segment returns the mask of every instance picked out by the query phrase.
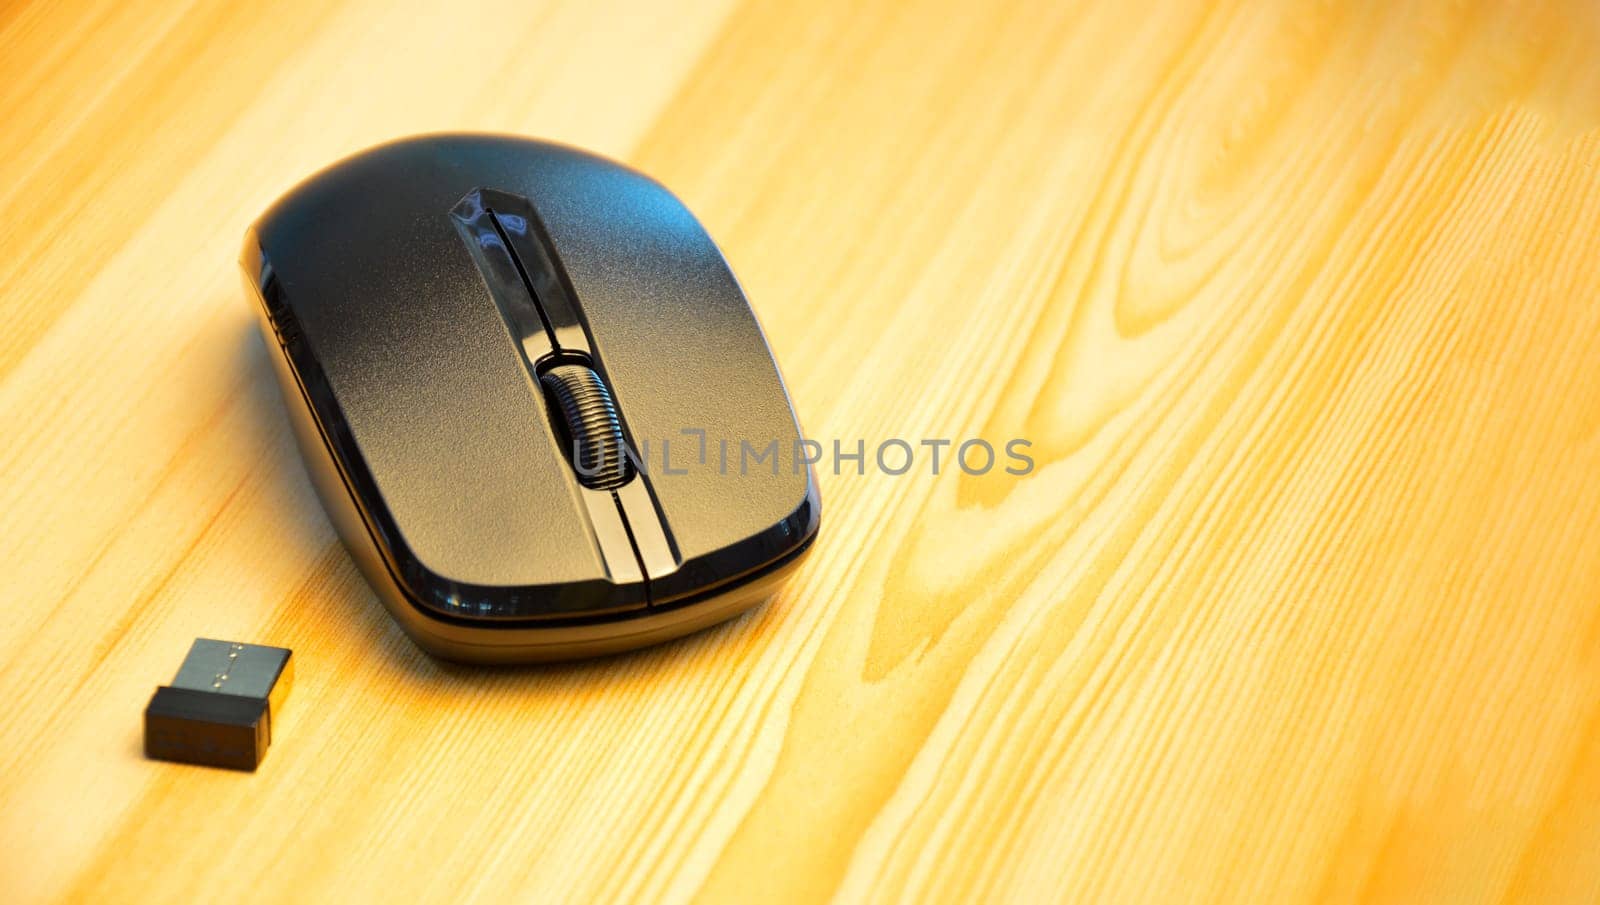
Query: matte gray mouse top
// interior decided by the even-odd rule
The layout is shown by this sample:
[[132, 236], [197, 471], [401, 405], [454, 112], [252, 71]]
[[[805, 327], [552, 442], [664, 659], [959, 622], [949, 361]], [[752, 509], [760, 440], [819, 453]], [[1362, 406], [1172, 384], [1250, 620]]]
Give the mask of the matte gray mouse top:
[[764, 600], [807, 550], [819, 525], [819, 499], [786, 390], [757, 320], [718, 248], [683, 204], [658, 183], [624, 166], [571, 148], [506, 136], [438, 135], [395, 142], [354, 156], [312, 177], [278, 202], [251, 228], [242, 260], [312, 480], [347, 546], [387, 607], [417, 643], [439, 656], [479, 662], [512, 662], [585, 656], [655, 643], [730, 617]]

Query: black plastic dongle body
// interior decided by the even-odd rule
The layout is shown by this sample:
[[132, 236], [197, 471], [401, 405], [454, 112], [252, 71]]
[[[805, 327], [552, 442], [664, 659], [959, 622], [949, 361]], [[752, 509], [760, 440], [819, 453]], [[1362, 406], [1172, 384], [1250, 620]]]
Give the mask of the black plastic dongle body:
[[252, 771], [259, 765], [271, 740], [273, 718], [287, 694], [292, 678], [292, 653], [289, 649], [197, 638], [170, 686], [159, 687], [145, 710], [145, 754], [151, 758]]

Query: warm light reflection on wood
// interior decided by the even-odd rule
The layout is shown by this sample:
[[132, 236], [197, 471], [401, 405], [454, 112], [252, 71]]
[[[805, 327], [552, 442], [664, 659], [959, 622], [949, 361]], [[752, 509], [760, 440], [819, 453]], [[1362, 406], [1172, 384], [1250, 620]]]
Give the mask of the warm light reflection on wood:
[[[866, 900], [1600, 900], [1600, 16], [1590, 2], [1524, 3], [906, 3], [500, 4], [28, 2], [0, 8], [0, 567], [0, 900], [267, 900]], [[341, 551], [306, 482], [233, 264], [245, 225], [297, 179], [344, 154], [400, 134], [460, 127], [532, 134], [587, 146], [640, 166], [680, 193], [723, 245], [764, 321], [808, 434], [820, 438], [1029, 437], [1039, 470], [1029, 478], [823, 475], [824, 532], [804, 570], [776, 603], [736, 623], [636, 656], [558, 668], [490, 672], [432, 663], [398, 633]], [[260, 773], [248, 776], [141, 760], [139, 711], [199, 634], [294, 647], [299, 681]]]

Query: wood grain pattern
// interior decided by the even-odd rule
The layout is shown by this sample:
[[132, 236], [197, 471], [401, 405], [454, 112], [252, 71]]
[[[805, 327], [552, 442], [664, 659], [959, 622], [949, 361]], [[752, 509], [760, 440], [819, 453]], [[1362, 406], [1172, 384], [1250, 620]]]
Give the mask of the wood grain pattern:
[[[0, 897], [7, 901], [510, 900], [1598, 901], [1600, 893], [1600, 295], [1600, 15], [1591, 3], [848, 3], [445, 3], [32, 0], [0, 8], [0, 562]], [[498, 671], [440, 665], [417, 652], [381, 611], [335, 539], [304, 477], [233, 263], [244, 225], [297, 179], [340, 156], [400, 134], [466, 128], [544, 135], [629, 160], [678, 191], [724, 246], [762, 317], [809, 434], [818, 438], [1028, 437], [1039, 468], [1029, 476], [823, 473], [824, 534], [802, 574], [776, 601], [738, 622], [641, 654], [557, 668]], [[251, 776], [143, 761], [137, 714], [197, 634], [286, 645], [298, 652], [297, 684], [265, 765]]]

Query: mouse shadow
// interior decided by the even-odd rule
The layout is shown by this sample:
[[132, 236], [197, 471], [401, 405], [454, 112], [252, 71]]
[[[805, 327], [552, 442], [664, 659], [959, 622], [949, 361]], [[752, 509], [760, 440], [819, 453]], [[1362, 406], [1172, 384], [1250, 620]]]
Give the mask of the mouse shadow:
[[[262, 438], [266, 453], [261, 477], [263, 506], [276, 511], [282, 523], [296, 526], [301, 535], [273, 545], [273, 555], [292, 555], [306, 560], [306, 571], [287, 599], [274, 608], [270, 621], [287, 640], [325, 639], [330, 617], [348, 626], [339, 644], [356, 644], [381, 656], [384, 668], [399, 684], [424, 688], [433, 693], [454, 688], [470, 694], [486, 687], [560, 694], [605, 689], [652, 687], [738, 659], [765, 634], [762, 627], [783, 601], [780, 593], [732, 619], [682, 637], [644, 648], [579, 660], [513, 665], [475, 665], [442, 660], [422, 651], [399, 627], [355, 565], [326, 514], [306, 472], [270, 355], [274, 355], [253, 319], [238, 330], [236, 359], [247, 384], [244, 400], [253, 433]], [[660, 681], [640, 683], [640, 675], [650, 675]]]

